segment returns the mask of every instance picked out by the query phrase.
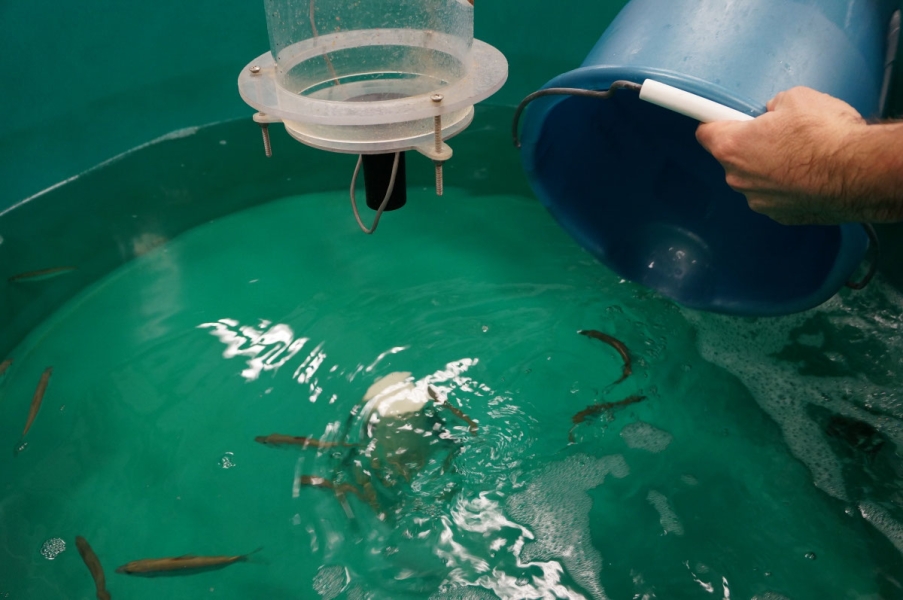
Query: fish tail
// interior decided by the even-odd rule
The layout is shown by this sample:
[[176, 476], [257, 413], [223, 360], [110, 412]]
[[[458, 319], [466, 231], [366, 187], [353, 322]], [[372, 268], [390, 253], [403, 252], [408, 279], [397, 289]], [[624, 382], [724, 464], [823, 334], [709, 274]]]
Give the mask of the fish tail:
[[253, 555], [263, 550], [263, 547], [261, 546], [250, 552], [243, 555], [242, 555], [240, 560], [244, 561], [248, 561], [248, 558]]

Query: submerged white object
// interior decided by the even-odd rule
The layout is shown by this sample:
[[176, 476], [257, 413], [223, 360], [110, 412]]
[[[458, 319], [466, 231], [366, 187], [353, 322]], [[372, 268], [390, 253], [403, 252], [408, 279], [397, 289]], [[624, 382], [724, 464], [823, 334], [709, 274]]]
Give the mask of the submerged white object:
[[746, 121], [755, 118], [750, 115], [675, 87], [647, 78], [643, 83], [639, 95], [640, 99], [676, 112], [705, 123], [717, 121]]
[[423, 408], [428, 399], [428, 395], [421, 389], [416, 389], [410, 372], [393, 372], [379, 379], [370, 386], [363, 397], [363, 401], [367, 403], [363, 411], [365, 415], [372, 415], [375, 411], [381, 417], [397, 416], [417, 412]]
[[441, 142], [463, 130], [473, 119], [473, 105], [495, 93], [507, 79], [507, 61], [498, 50], [473, 38], [473, 6], [466, 0], [359, 0], [353, 3], [340, 0], [265, 0], [271, 51], [253, 60], [239, 75], [238, 86], [243, 100], [272, 119], [281, 120], [292, 137], [313, 147], [342, 153], [373, 154], [415, 149], [435, 160], [446, 160], [450, 153]]

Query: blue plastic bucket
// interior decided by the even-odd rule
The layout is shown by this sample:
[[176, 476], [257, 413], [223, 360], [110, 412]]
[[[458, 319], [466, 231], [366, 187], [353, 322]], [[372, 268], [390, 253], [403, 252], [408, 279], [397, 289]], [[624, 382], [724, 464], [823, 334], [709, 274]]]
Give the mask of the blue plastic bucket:
[[[868, 250], [868, 239], [860, 224], [833, 226], [783, 226], [749, 209], [743, 196], [726, 186], [723, 169], [695, 140], [697, 121], [640, 100], [635, 92], [623, 90], [607, 100], [561, 96], [540, 98], [527, 109], [523, 125], [522, 160], [534, 191], [567, 232], [617, 274], [657, 290], [688, 307], [744, 315], [780, 315], [812, 308], [834, 295], [855, 272]], [[611, 24], [580, 68], [557, 77], [544, 86], [605, 90], [617, 79], [641, 84], [648, 77], [755, 116], [765, 111], [765, 103], [779, 91], [801, 84], [845, 100], [866, 117], [877, 116], [883, 79], [887, 27], [896, 5], [896, 0], [632, 0]]]

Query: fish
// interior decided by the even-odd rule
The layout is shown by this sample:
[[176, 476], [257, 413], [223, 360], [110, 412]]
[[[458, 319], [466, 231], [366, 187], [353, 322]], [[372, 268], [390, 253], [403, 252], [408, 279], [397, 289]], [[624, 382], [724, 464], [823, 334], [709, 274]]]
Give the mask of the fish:
[[71, 266], [63, 266], [20, 273], [12, 276], [8, 278], [8, 282], [13, 283], [21, 282], [38, 281], [44, 280], [77, 270], [77, 267]]
[[111, 596], [106, 587], [104, 572], [98, 558], [85, 538], [81, 536], [76, 536], [76, 546], [78, 551], [89, 570], [94, 580], [96, 588], [96, 595], [98, 600], [110, 600]]
[[575, 414], [572, 418], [573, 425], [569, 432], [569, 440], [572, 444], [575, 441], [573, 432], [575, 427], [586, 420], [586, 418], [602, 412], [606, 412], [645, 400], [646, 396], [637, 395], [633, 395], [621, 401], [595, 404], [591, 405], [579, 412]]
[[595, 330], [579, 330], [578, 334], [595, 339], [597, 339], [613, 347], [620, 355], [624, 363], [621, 377], [611, 385], [615, 385], [625, 380], [632, 373], [631, 362], [631, 358], [626, 345], [612, 336]]
[[12, 359], [7, 359], [0, 363], [0, 376], [2, 376], [8, 369], [11, 365], [13, 361]]
[[429, 396], [438, 406], [447, 408], [454, 415], [463, 420], [468, 424], [471, 435], [476, 435], [478, 430], [478, 424], [474, 421], [462, 411], [450, 403], [446, 400], [440, 400], [437, 391], [432, 386], [428, 386], [428, 392]]
[[267, 445], [298, 445], [304, 448], [311, 447], [317, 448], [350, 447], [357, 446], [353, 444], [341, 442], [321, 441], [314, 438], [299, 436], [292, 436], [274, 433], [267, 436], [258, 436], [254, 438], [256, 442]]
[[263, 548], [258, 548], [247, 554], [232, 556], [207, 556], [185, 555], [173, 557], [150, 559], [144, 559], [130, 562], [117, 568], [116, 573], [135, 575], [150, 575], [167, 572], [176, 571], [221, 568], [237, 562], [244, 561], [252, 554], [259, 552]]
[[337, 485], [331, 480], [316, 476], [303, 475], [298, 478], [298, 483], [302, 485], [333, 490], [338, 495], [342, 495], [346, 492], [352, 492], [362, 500], [367, 500], [363, 493], [352, 485], [347, 483], [342, 483]]
[[29, 430], [39, 410], [53, 369], [52, 367], [47, 367], [42, 375], [32, 400], [29, 414], [22, 434], [23, 439]]

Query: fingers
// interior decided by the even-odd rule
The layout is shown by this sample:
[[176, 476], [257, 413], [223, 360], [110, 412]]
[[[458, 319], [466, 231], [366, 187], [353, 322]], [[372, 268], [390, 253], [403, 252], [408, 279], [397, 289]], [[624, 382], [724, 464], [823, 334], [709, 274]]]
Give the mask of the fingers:
[[696, 130], [696, 137], [699, 143], [708, 151], [717, 157], [715, 150], [718, 144], [724, 141], [733, 123], [728, 121], [718, 121], [709, 123], [701, 123]]
[[750, 121], [721, 121], [698, 125], [696, 132], [696, 138], [704, 148], [726, 167], [735, 164], [737, 157], [743, 154], [744, 148], [749, 145], [750, 136], [760, 127], [757, 119]]

